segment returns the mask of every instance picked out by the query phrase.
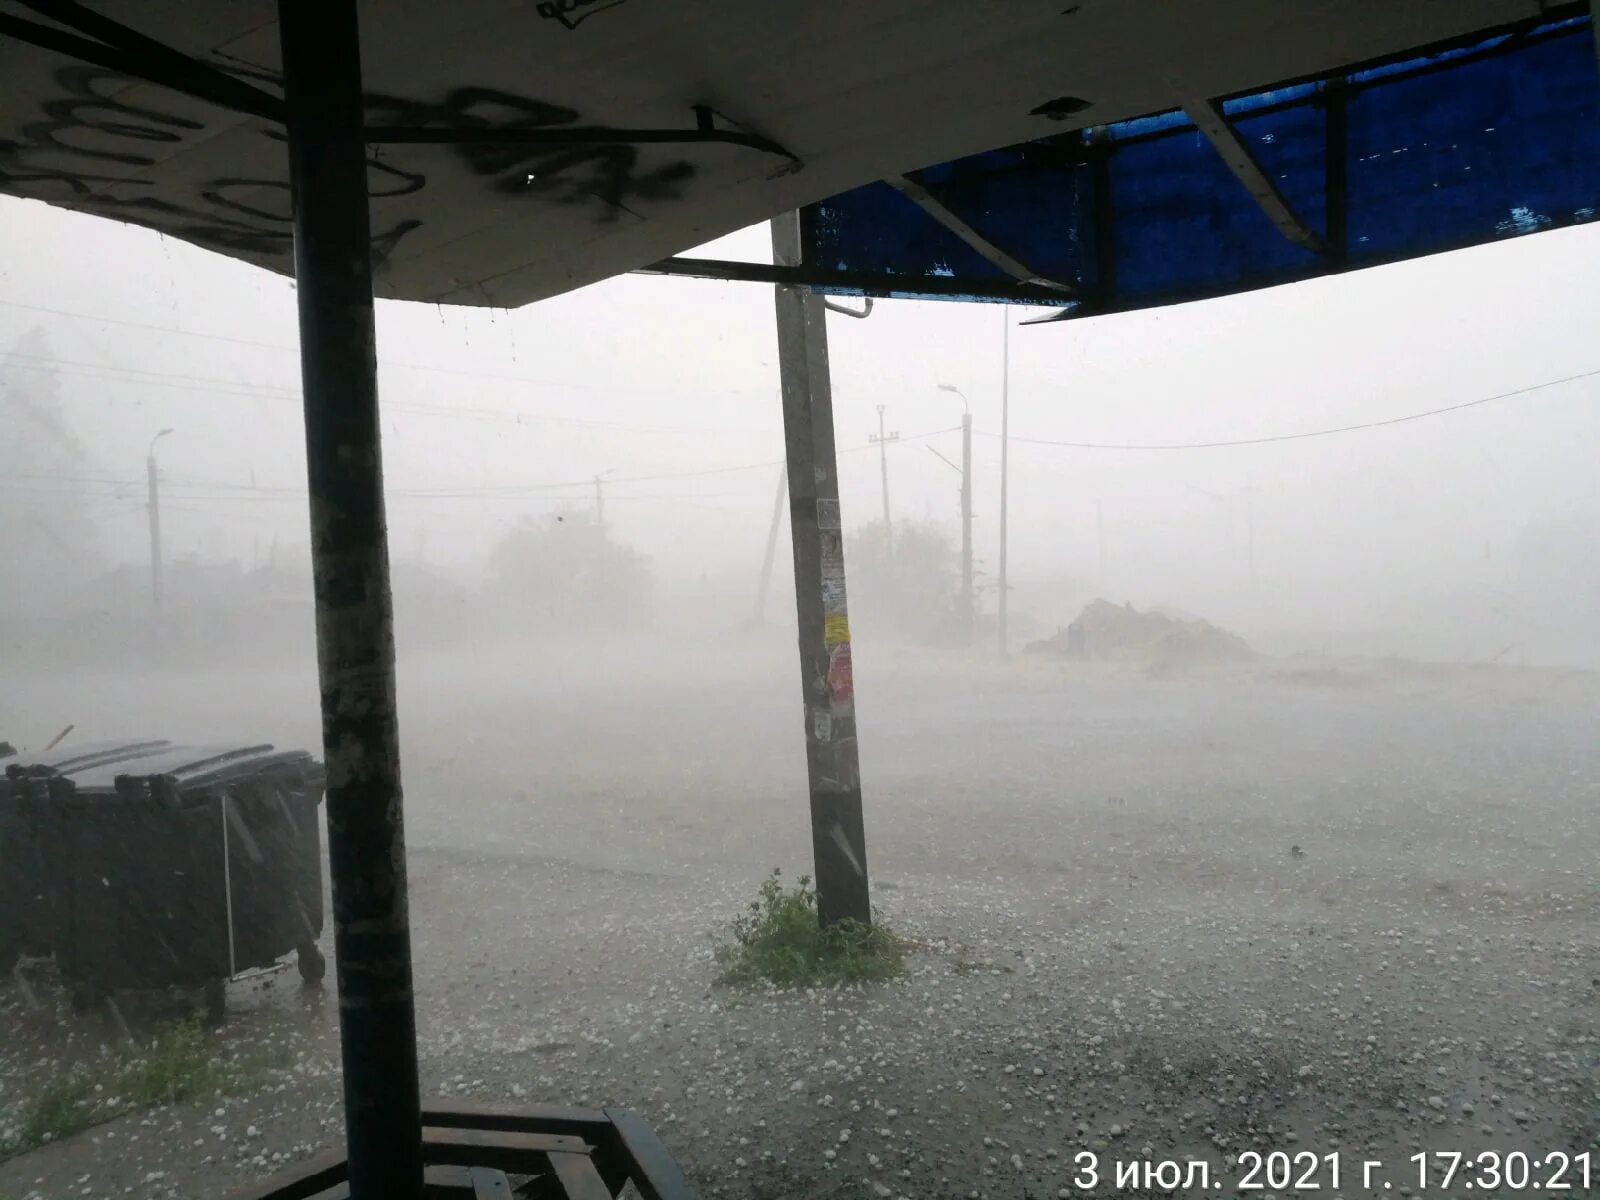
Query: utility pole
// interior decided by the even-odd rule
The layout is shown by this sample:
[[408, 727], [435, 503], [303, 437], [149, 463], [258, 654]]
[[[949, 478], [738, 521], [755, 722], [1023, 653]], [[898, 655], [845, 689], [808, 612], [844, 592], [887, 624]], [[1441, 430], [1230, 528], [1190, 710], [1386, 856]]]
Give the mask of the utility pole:
[[893, 556], [893, 538], [886, 448], [888, 443], [899, 439], [898, 431], [885, 433], [884, 425], [886, 405], [878, 404], [876, 408], [878, 416], [879, 431], [877, 435], [869, 435], [869, 443], [876, 443], [880, 451], [880, 466], [886, 561], [892, 566]]
[[593, 477], [595, 496], [595, 505], [596, 525], [603, 533], [605, 524], [605, 518], [603, 484], [603, 477], [600, 473]]
[[974, 637], [976, 613], [974, 584], [972, 525], [972, 422], [968, 398], [960, 389], [949, 383], [940, 383], [937, 389], [958, 395], [963, 401], [961, 476], [960, 502], [962, 522], [961, 560], [962, 578], [959, 610], [965, 644], [970, 645]]
[[1103, 500], [1097, 500], [1096, 507], [1099, 577], [1099, 591], [1102, 598], [1109, 599], [1109, 591], [1107, 573], [1107, 558], [1103, 504]]
[[[822, 298], [804, 287], [780, 285], [774, 288], [785, 436], [814, 863], [819, 919], [826, 925], [848, 918], [867, 923], [871, 918], [854, 701], [853, 676], [824, 304]], [[799, 213], [790, 211], [771, 220], [773, 263], [782, 266], [802, 266]]]
[[152, 438], [147, 451], [148, 516], [151, 562], [152, 593], [153, 609], [159, 615], [163, 606], [163, 560], [162, 556], [159, 502], [159, 474], [155, 453], [155, 443], [175, 431], [170, 428], [163, 428]]
[[965, 643], [970, 645], [974, 635], [975, 619], [972, 524], [972, 416], [967, 410], [962, 417], [962, 441], [961, 500], [962, 526], [961, 557], [962, 573], [961, 616]]
[[787, 465], [781, 468], [770, 521], [754, 614], [754, 624], [759, 625], [764, 623], [772, 570], [775, 562], [775, 554], [782, 513], [784, 496], [787, 490]]
[[997, 635], [999, 654], [1004, 657], [1008, 652], [1007, 620], [1008, 616], [1008, 577], [1007, 566], [1008, 544], [1008, 471], [1009, 437], [1009, 305], [1003, 305], [1003, 359], [1002, 392], [1001, 467], [999, 534]]
[[1255, 520], [1254, 494], [1256, 490], [1252, 476], [1247, 476], [1245, 494], [1247, 534], [1247, 558], [1250, 598], [1253, 604], [1258, 598], [1256, 555]]

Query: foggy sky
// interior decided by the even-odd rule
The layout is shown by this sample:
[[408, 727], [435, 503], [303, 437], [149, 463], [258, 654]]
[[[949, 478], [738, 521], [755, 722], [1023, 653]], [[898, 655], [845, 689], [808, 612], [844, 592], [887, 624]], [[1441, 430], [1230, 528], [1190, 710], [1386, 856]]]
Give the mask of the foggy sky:
[[[1522, 566], [1543, 527], [1542, 561], [1583, 580], [1600, 511], [1598, 378], [1592, 376], [1424, 421], [1282, 444], [1192, 451], [1087, 451], [1030, 443], [1025, 438], [1122, 443], [1239, 440], [1393, 418], [1600, 369], [1592, 343], [1600, 307], [1589, 284], [1600, 267], [1600, 230], [1579, 228], [1232, 298], [1011, 331], [1011, 563], [1019, 607], [1054, 625], [1083, 588], [1140, 604], [1166, 603], [1247, 628], [1418, 627], [1461, 607], [1467, 629], [1497, 610], [1508, 625], [1538, 630], [1572, 621], [1575, 662], [1595, 654], [1593, 595], [1555, 596]], [[397, 562], [471, 573], [508, 521], [593, 501], [592, 475], [610, 471], [606, 514], [617, 535], [649, 555], [664, 592], [754, 589], [782, 451], [771, 290], [764, 287], [626, 276], [515, 312], [379, 302], [377, 310], [392, 551]], [[0, 197], [0, 382], [35, 385], [42, 365], [11, 354], [28, 329], [46, 331], [65, 408], [86, 450], [109, 562], [145, 560], [143, 457], [161, 427], [167, 556], [259, 562], [275, 540], [283, 556], [305, 556], [306, 526], [293, 288], [287, 281], [146, 231]], [[957, 526], [957, 475], [925, 447], [958, 458], [961, 401], [937, 385], [959, 386], [973, 401], [977, 555], [992, 572], [997, 534], [1002, 307], [880, 301], [868, 321], [829, 319], [846, 526], [880, 515], [875, 405], [902, 439], [889, 453], [894, 514]], [[724, 238], [706, 253], [766, 258], [765, 227]], [[1246, 541], [1253, 516], [1257, 581], [1250, 587]], [[1096, 508], [1104, 512], [1105, 560], [1102, 572]]]

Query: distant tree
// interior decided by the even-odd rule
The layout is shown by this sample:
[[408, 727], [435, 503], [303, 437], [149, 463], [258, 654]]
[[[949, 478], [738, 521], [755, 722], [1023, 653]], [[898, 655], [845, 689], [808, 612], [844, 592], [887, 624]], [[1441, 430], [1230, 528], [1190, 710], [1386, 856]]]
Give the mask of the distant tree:
[[940, 640], [954, 633], [960, 576], [959, 555], [952, 536], [938, 524], [928, 521], [901, 521], [894, 524], [892, 546], [886, 537], [882, 520], [865, 523], [847, 536], [845, 550], [848, 591], [852, 613], [860, 623], [894, 628], [918, 640]]
[[85, 454], [64, 413], [48, 341], [42, 329], [25, 333], [12, 347], [0, 377], [0, 615], [46, 611], [56, 606], [71, 590], [103, 568], [99, 532], [92, 513], [91, 470]]
[[502, 537], [491, 554], [492, 585], [498, 596], [553, 632], [563, 629], [620, 629], [640, 626], [648, 620], [653, 583], [648, 563], [638, 552], [614, 539], [589, 513], [568, 512], [537, 519], [527, 517]]

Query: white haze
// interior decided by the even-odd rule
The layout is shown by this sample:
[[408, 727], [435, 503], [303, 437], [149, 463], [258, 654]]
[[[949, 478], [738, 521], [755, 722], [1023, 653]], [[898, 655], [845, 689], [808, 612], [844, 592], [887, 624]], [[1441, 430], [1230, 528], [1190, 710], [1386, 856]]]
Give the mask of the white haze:
[[[994, 654], [1002, 322], [1040, 314], [980, 306], [878, 302], [867, 321], [830, 317], [865, 823], [874, 919], [909, 940], [906, 975], [885, 985], [749, 993], [720, 985], [712, 948], [776, 866], [789, 881], [811, 869], [811, 825], [786, 534], [761, 623], [751, 622], [782, 447], [771, 289], [628, 276], [515, 313], [378, 304], [419, 1056], [425, 1094], [494, 1104], [625, 1105], [641, 1112], [706, 1197], [1062, 1196], [1078, 1155], [1213, 1163], [1252, 1149], [1383, 1160], [1401, 1188], [1413, 1153], [1592, 1151], [1600, 910], [1592, 873], [1600, 812], [1600, 674], [1600, 655], [1600, 473], [1596, 473], [1600, 230], [1581, 228], [1232, 299], [1010, 331], [1012, 656]], [[72, 723], [70, 746], [133, 734], [199, 745], [274, 743], [321, 755], [293, 290], [288, 282], [141, 231], [0, 199], [0, 737], [28, 755]], [[202, 1043], [207, 1074], [246, 1063], [229, 1093], [117, 1115], [124, 1021], [143, 1040], [197, 998], [128, 991], [111, 1011], [74, 1012], [61, 950], [0, 973], [0, 1197], [226, 1195], [342, 1140], [337, 1005], [296, 987], [290, 966], [226, 984], [227, 1025]], [[928, 616], [951, 613], [950, 581], [892, 594], [862, 546], [881, 510], [876, 406], [884, 412], [901, 573], [921, 521], [956, 535], [958, 459], [961, 403], [942, 383], [972, 398], [982, 628], [965, 653]], [[1099, 596], [1201, 616], [1241, 635], [1264, 656], [1105, 658], [1022, 653]], [[167, 611], [151, 614], [144, 458], [153, 436], [159, 440]], [[1354, 432], [1209, 450], [1092, 450], [1041, 444], [1246, 442], [1456, 407], [1456, 412]], [[603, 472], [610, 576], [580, 595], [581, 550]], [[127, 962], [160, 961], [137, 885], [116, 944]], [[560, 517], [555, 538], [493, 566], [491, 556], [522, 519]], [[766, 235], [749, 229], [713, 249], [757, 259]], [[60, 871], [96, 896], [93, 870]]]
[[[1233, 441], [1383, 420], [1593, 372], [1600, 234], [1578, 229], [1212, 302], [1011, 331], [1011, 572], [1021, 633], [1062, 626], [1091, 594], [1201, 614], [1281, 647], [1585, 665], [1597, 662], [1600, 478], [1593, 468], [1600, 384], [1593, 375], [1428, 420], [1302, 441], [1195, 451], [1079, 450], [1026, 442], [1030, 438], [1117, 444]], [[742, 618], [755, 589], [781, 449], [771, 293], [760, 286], [624, 277], [512, 313], [380, 302], [378, 320], [393, 558], [476, 582], [495, 539], [518, 517], [592, 504], [591, 475], [610, 471], [606, 512], [614, 535], [648, 556], [662, 604], [689, 597], [716, 620]], [[287, 281], [146, 232], [9, 199], [0, 204], [8, 251], [0, 268], [0, 347], [10, 352], [30, 329], [46, 334], [63, 406], [92, 473], [125, 485], [98, 487], [99, 563], [146, 563], [142, 454], [157, 429], [176, 430], [160, 444], [166, 557], [214, 562], [305, 561], [307, 547], [293, 289]], [[961, 413], [952, 383], [974, 402], [978, 569], [993, 572], [998, 533], [1001, 307], [881, 301], [868, 321], [829, 320], [846, 523], [881, 514], [877, 455], [866, 443], [884, 403], [888, 428], [907, 436], [953, 429]], [[956, 475], [927, 448], [958, 456], [954, 431], [892, 446], [889, 466], [895, 515], [957, 527]], [[36, 386], [44, 362], [10, 353], [0, 360], [5, 388]], [[752, 228], [714, 247], [732, 256], [764, 257], [765, 230]], [[1253, 520], [1256, 569], [1251, 588], [1247, 540]], [[28, 501], [48, 511], [49, 488], [37, 487]]]

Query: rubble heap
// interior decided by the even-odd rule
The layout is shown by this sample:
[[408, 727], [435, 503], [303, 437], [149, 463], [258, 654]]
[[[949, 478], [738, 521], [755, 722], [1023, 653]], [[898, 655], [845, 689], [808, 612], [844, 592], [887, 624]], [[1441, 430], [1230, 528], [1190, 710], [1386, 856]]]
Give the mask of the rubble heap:
[[1027, 650], [1077, 660], [1122, 662], [1157, 668], [1166, 668], [1246, 662], [1259, 657], [1243, 639], [1204, 620], [1182, 620], [1152, 611], [1141, 612], [1129, 604], [1120, 606], [1098, 598], [1087, 605], [1072, 623], [1052, 638], [1029, 645]]

